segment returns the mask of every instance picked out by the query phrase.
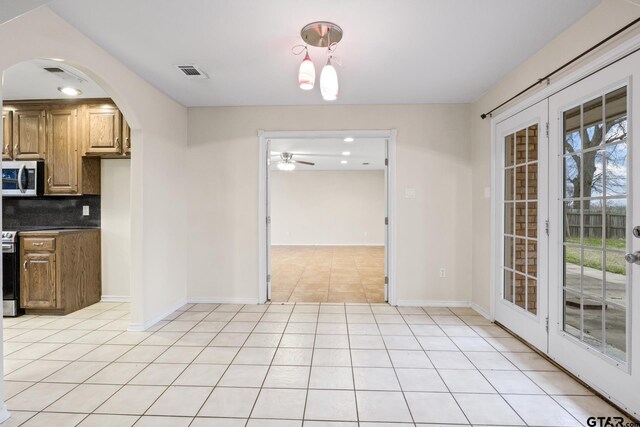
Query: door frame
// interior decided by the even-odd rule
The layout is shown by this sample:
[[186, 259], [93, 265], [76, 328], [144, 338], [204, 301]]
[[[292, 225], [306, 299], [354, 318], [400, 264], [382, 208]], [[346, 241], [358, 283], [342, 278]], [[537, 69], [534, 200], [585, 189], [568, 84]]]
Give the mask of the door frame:
[[388, 163], [386, 171], [387, 181], [386, 179], [387, 198], [386, 202], [388, 220], [386, 246], [386, 259], [388, 283], [387, 288], [387, 302], [391, 305], [396, 305], [396, 187], [396, 128], [386, 130], [356, 130], [310, 131], [306, 130], [290, 131], [258, 131], [258, 262], [258, 301], [261, 305], [267, 301], [268, 248], [267, 223], [267, 187], [269, 171], [267, 167], [267, 147], [269, 139], [299, 138], [343, 138], [347, 137], [360, 138], [374, 138], [387, 140], [387, 155]]
[[528, 97], [521, 100], [512, 106], [498, 113], [490, 115], [491, 145], [491, 185], [490, 189], [491, 193], [490, 256], [490, 281], [489, 285], [490, 297], [490, 320], [495, 320], [495, 299], [498, 276], [495, 268], [497, 244], [496, 239], [497, 234], [501, 229], [501, 223], [497, 221], [496, 216], [498, 214], [494, 200], [497, 196], [496, 190], [500, 182], [496, 174], [496, 156], [501, 154], [497, 152], [496, 141], [497, 135], [496, 128], [497, 124], [551, 96], [576, 83], [594, 73], [640, 50], [640, 33], [622, 42], [596, 57], [586, 59], [587, 63], [577, 66], [566, 74], [559, 77], [555, 81], [547, 80], [546, 85]]

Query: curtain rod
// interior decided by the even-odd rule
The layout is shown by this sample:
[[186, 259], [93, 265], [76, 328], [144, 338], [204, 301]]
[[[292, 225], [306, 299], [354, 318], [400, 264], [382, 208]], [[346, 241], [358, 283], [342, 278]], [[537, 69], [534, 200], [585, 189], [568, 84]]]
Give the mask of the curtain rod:
[[481, 119], [484, 119], [495, 111], [542, 83], [549, 80], [549, 78], [556, 74], [593, 51], [630, 28], [639, 22], [640, 22], [640, 18], [639, 17], [599, 42], [580, 54], [543, 77], [537, 80], [537, 81], [500, 104], [489, 111], [480, 115]]

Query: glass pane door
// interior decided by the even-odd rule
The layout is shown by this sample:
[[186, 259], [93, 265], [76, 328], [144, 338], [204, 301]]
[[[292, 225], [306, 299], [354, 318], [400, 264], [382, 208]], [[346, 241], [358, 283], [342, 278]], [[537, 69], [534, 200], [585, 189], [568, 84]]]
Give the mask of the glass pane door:
[[626, 362], [627, 342], [627, 269], [625, 259], [627, 244], [627, 194], [628, 154], [627, 87], [623, 86], [588, 100], [564, 112], [562, 116], [563, 136], [563, 291], [563, 330], [596, 350], [621, 362]]
[[633, 227], [640, 225], [640, 149], [635, 131], [640, 126], [640, 86], [630, 84], [640, 78], [640, 54], [633, 54], [568, 87], [549, 98], [550, 130], [549, 145], [550, 173], [549, 190], [550, 212], [549, 346], [548, 355], [599, 392], [635, 416], [640, 414], [640, 346], [640, 316], [632, 312], [640, 307], [640, 279], [640, 264], [626, 262], [625, 256], [640, 252], [640, 239], [632, 236]]
[[497, 198], [496, 210], [499, 214], [496, 257], [496, 278], [499, 283], [495, 313], [496, 320], [543, 351], [547, 350], [546, 315], [547, 310], [546, 287], [547, 236], [545, 230], [547, 215], [547, 200], [538, 198], [540, 194], [545, 194], [547, 186], [548, 153], [546, 141], [547, 101], [543, 101], [496, 125], [498, 139], [496, 147], [500, 160], [499, 168], [496, 172], [502, 184], [502, 197]]
[[504, 203], [504, 232], [503, 299], [535, 315], [538, 309], [537, 293], [538, 283], [538, 142], [539, 124], [535, 123], [504, 137], [504, 154], [505, 158], [504, 177], [505, 188]]

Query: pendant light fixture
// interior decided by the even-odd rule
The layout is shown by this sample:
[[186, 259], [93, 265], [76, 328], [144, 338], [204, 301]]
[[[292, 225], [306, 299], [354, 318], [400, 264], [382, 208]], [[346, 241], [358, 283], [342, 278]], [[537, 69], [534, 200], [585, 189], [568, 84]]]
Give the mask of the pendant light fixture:
[[338, 78], [337, 73], [335, 69], [331, 63], [331, 56], [329, 56], [327, 60], [327, 64], [323, 68], [321, 74], [320, 83], [320, 87], [322, 96], [325, 101], [334, 101], [337, 99], [338, 91]]
[[337, 99], [339, 86], [337, 72], [331, 61], [334, 52], [338, 42], [342, 39], [343, 33], [342, 29], [337, 25], [333, 23], [324, 21], [319, 21], [308, 24], [301, 29], [301, 36], [305, 44], [294, 46], [292, 50], [294, 54], [298, 55], [304, 52], [305, 56], [299, 68], [298, 77], [298, 81], [299, 87], [303, 90], [310, 90], [314, 88], [315, 80], [315, 68], [310, 58], [308, 50], [308, 46], [327, 48], [327, 60], [326, 64], [323, 68], [320, 77], [320, 89], [322, 97], [326, 101], [333, 101]]
[[310, 58], [308, 52], [308, 50], [305, 46], [305, 57], [301, 64], [300, 64], [298, 76], [299, 86], [302, 90], [309, 90], [313, 89], [315, 81], [315, 68], [313, 63]]

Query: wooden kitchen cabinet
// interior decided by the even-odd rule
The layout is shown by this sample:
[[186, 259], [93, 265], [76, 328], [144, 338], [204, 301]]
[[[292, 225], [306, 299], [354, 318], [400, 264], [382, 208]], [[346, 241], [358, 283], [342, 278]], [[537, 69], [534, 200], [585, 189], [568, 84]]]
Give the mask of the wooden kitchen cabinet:
[[46, 116], [45, 109], [39, 106], [28, 106], [13, 111], [13, 158], [16, 160], [38, 160], [44, 158], [45, 133], [45, 128]]
[[84, 138], [85, 144], [84, 155], [114, 155], [121, 154], [122, 150], [122, 128], [121, 113], [115, 105], [105, 104], [99, 105], [88, 105], [85, 112], [84, 123], [85, 133]]
[[78, 152], [78, 108], [56, 108], [47, 111], [47, 119], [45, 155], [45, 194], [78, 194], [78, 165], [79, 161]]
[[31, 309], [56, 309], [60, 297], [56, 286], [55, 253], [26, 252], [24, 256], [23, 261], [23, 272], [20, 284], [21, 286], [21, 306]]
[[67, 314], [98, 302], [101, 297], [101, 262], [100, 229], [75, 229], [67, 230], [20, 232], [21, 277], [20, 282], [21, 307], [26, 309], [26, 314]]
[[9, 161], [13, 159], [13, 146], [12, 139], [13, 141], [12, 126], [13, 126], [12, 119], [12, 111], [3, 109], [2, 114], [3, 128], [2, 151], [2, 160]]

